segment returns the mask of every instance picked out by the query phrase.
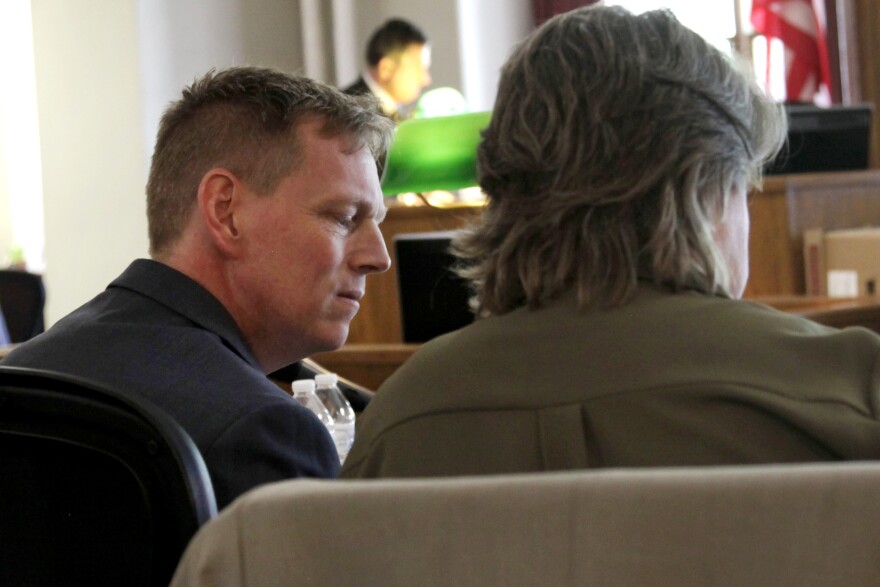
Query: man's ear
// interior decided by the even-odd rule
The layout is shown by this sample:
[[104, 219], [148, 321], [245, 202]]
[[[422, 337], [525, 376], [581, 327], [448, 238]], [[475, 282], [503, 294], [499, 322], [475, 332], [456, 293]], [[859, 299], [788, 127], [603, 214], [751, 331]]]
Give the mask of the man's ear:
[[240, 234], [236, 215], [242, 202], [244, 186], [234, 173], [224, 168], [214, 168], [207, 172], [203, 177], [198, 189], [197, 199], [198, 211], [202, 219], [205, 230], [213, 244], [226, 256], [237, 257], [239, 252], [240, 242]]
[[392, 76], [397, 67], [397, 61], [395, 57], [390, 56], [386, 56], [381, 58], [376, 66], [377, 80], [382, 83], [386, 83]]

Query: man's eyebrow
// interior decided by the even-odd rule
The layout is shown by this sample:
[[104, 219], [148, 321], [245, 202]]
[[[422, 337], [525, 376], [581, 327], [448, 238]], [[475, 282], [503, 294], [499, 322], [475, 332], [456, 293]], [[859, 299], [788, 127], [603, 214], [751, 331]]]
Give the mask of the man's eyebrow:
[[377, 224], [383, 222], [386, 217], [388, 211], [388, 207], [383, 204], [377, 211], [375, 216]]

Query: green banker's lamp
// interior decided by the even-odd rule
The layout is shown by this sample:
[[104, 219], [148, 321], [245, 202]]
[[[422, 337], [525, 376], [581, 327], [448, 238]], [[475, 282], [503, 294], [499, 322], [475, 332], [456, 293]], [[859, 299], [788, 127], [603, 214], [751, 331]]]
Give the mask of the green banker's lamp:
[[397, 128], [388, 155], [381, 185], [384, 195], [389, 196], [411, 192], [420, 194], [440, 190], [458, 190], [476, 185], [476, 148], [481, 139], [480, 132], [488, 126], [491, 112], [478, 112], [426, 118], [416, 118], [404, 121]]

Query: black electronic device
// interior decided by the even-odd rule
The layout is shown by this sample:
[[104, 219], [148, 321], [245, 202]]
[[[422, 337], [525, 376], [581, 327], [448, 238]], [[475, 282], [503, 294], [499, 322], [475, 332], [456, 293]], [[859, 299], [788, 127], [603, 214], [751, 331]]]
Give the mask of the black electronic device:
[[470, 324], [475, 318], [468, 305], [470, 294], [466, 281], [454, 273], [455, 256], [449, 250], [455, 231], [432, 232], [400, 234], [394, 237], [394, 246], [400, 298], [401, 317], [404, 343], [421, 343], [443, 334]]

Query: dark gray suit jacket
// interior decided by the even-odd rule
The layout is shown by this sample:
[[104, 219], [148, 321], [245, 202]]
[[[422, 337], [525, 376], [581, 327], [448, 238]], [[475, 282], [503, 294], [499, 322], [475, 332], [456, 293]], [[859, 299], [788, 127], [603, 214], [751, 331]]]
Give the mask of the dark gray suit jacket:
[[250, 488], [264, 483], [296, 477], [334, 477], [340, 467], [333, 442], [321, 422], [264, 376], [229, 312], [212, 295], [193, 280], [161, 263], [143, 259], [137, 260], [101, 294], [54, 325], [50, 330], [17, 348], [3, 361], [4, 365], [49, 369], [84, 377], [124, 392], [142, 396], [166, 411], [189, 433], [203, 456], [211, 476], [219, 509]]

